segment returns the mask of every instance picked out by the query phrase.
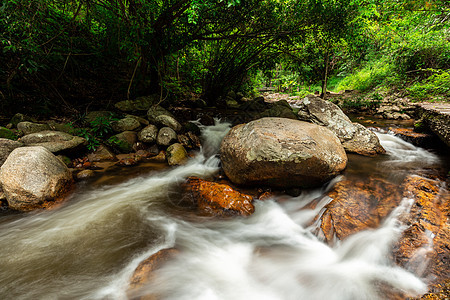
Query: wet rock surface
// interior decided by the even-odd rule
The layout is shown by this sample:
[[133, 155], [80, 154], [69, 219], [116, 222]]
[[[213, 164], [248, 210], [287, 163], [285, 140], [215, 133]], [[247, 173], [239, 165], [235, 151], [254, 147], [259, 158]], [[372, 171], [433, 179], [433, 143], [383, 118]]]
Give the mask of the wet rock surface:
[[321, 228], [324, 238], [328, 243], [332, 243], [335, 238], [341, 240], [359, 231], [372, 228], [377, 228], [382, 220], [401, 202], [401, 195], [396, 186], [382, 179], [371, 178], [367, 180], [345, 180], [337, 183], [327, 195], [333, 200], [325, 207], [325, 211], [321, 217]]
[[412, 129], [408, 128], [389, 128], [390, 131], [395, 135], [410, 143], [414, 144], [413, 145], [425, 148], [430, 148], [435, 147], [438, 141], [436, 139], [433, 135], [425, 133], [420, 133], [416, 132]]
[[232, 128], [222, 141], [220, 152], [223, 170], [233, 183], [245, 185], [264, 185], [280, 187], [300, 187], [317, 186], [337, 175], [346, 167], [347, 161], [346, 153], [336, 136], [325, 127], [305, 122], [282, 118], [263, 118], [249, 123], [236, 126]]
[[199, 212], [203, 214], [216, 216], [239, 215], [247, 216], [252, 214], [255, 209], [252, 203], [254, 197], [239, 192], [235, 190], [228, 185], [213, 182], [194, 177], [190, 177], [184, 187], [195, 204], [197, 203]]
[[394, 250], [394, 255], [398, 264], [417, 272], [432, 282], [439, 283], [450, 275], [450, 197], [448, 189], [444, 187], [442, 182], [414, 175], [407, 178], [403, 185], [403, 196], [414, 201], [409, 215], [404, 217], [402, 221], [408, 226]]
[[157, 295], [153, 295], [150, 291], [141, 290], [144, 286], [156, 278], [154, 272], [161, 268], [166, 262], [174, 258], [179, 252], [178, 250], [173, 248], [168, 249], [163, 249], [152, 255], [140, 263], [134, 272], [130, 280], [128, 295], [131, 299], [140, 300], [145, 300], [158, 299]]

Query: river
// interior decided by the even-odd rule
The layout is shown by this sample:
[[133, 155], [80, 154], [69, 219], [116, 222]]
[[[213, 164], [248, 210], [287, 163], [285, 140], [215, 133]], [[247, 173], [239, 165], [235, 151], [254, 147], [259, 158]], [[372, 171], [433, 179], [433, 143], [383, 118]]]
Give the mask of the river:
[[[228, 123], [220, 123], [203, 129], [203, 149], [187, 165], [163, 170], [150, 169], [121, 183], [81, 183], [67, 202], [58, 209], [19, 214], [0, 214], [0, 299], [128, 299], [127, 290], [130, 278], [140, 262], [161, 249], [176, 247], [180, 253], [159, 271], [154, 282], [140, 291], [156, 293], [163, 299], [320, 299], [336, 300], [384, 299], [379, 287], [385, 285], [412, 295], [420, 295], [426, 291], [426, 281], [419, 275], [398, 267], [391, 260], [389, 251], [405, 227], [397, 218], [401, 213], [410, 210], [411, 201], [405, 198], [376, 230], [362, 231], [332, 246], [326, 244], [314, 234], [318, 226], [313, 221], [330, 199], [322, 196], [334, 181], [319, 189], [305, 191], [299, 196], [255, 202], [256, 211], [252, 216], [222, 219], [200, 216], [188, 205], [183, 204], [180, 186], [188, 176], [210, 177], [219, 171], [219, 160], [216, 155], [221, 140], [229, 128]], [[350, 155], [347, 176], [365, 176], [376, 173], [396, 183], [413, 170], [432, 167], [441, 164], [439, 156], [405, 142], [388, 133], [377, 133], [388, 155], [372, 158]], [[323, 197], [315, 209], [305, 209], [309, 203]]]

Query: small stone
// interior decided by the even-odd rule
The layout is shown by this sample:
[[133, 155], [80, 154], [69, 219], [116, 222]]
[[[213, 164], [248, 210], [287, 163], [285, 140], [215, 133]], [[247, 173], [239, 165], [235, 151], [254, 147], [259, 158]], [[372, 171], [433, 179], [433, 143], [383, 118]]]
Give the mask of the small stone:
[[112, 122], [111, 125], [112, 129], [116, 132], [118, 133], [126, 131], [132, 131], [139, 128], [140, 126], [140, 122], [134, 118], [132, 118], [126, 117], [128, 118], [121, 119], [117, 121]]
[[184, 164], [187, 160], [188, 157], [187, 152], [184, 147], [180, 144], [179, 143], [175, 143], [168, 147], [166, 153], [168, 164], [171, 166]]
[[136, 143], [137, 139], [137, 135], [136, 132], [130, 131], [126, 131], [115, 135], [109, 139], [110, 146], [111, 146], [116, 149], [122, 153], [129, 153], [132, 151], [134, 143]]
[[158, 129], [154, 124], [153, 126], [152, 124], [147, 126], [139, 132], [137, 137], [138, 137], [139, 140], [145, 143], [149, 143], [150, 144], [155, 142], [157, 138], [158, 134]]
[[116, 157], [114, 153], [107, 147], [103, 145], [100, 145], [95, 151], [89, 154], [88, 155], [88, 160], [91, 162], [108, 161], [112, 161], [116, 160]]
[[79, 180], [83, 180], [94, 177], [95, 176], [95, 172], [92, 170], [83, 170], [78, 173], [77, 172], [76, 178]]
[[161, 126], [166, 126], [172, 128], [173, 130], [177, 132], [181, 131], [182, 127], [180, 123], [173, 117], [168, 115], [160, 115], [155, 118], [156, 124], [160, 125]]
[[171, 128], [167, 127], [164, 127], [160, 129], [160, 130], [157, 137], [157, 144], [161, 146], [168, 146], [177, 141], [177, 135], [175, 131]]

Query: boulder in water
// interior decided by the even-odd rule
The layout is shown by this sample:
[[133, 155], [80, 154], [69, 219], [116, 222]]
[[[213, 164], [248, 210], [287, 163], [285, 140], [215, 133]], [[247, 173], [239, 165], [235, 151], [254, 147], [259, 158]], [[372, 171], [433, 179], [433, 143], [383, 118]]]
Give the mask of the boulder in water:
[[197, 203], [199, 211], [204, 214], [217, 216], [236, 215], [240, 215], [247, 216], [252, 214], [255, 210], [252, 202], [254, 197], [239, 192], [235, 190], [228, 185], [208, 181], [194, 177], [190, 177], [185, 186], [190, 193], [195, 203]]
[[5, 162], [0, 169], [0, 181], [9, 204], [10, 208], [17, 210], [28, 211], [38, 208], [41, 208], [62, 197], [70, 188], [73, 182], [71, 173], [67, 167], [54, 155], [44, 147], [36, 146], [38, 147], [23, 147], [13, 150]]
[[309, 95], [302, 100], [299, 104], [299, 110], [298, 115], [300, 120], [309, 122], [326, 127], [336, 134], [340, 140], [346, 151], [369, 156], [385, 153], [384, 149], [381, 145], [376, 135], [362, 125], [357, 123], [352, 123], [350, 119], [346, 116], [338, 106], [331, 102], [322, 99], [313, 95]]
[[128, 296], [132, 299], [138, 299], [142, 300], [157, 299], [156, 295], [153, 295], [148, 291], [141, 290], [144, 286], [156, 278], [154, 272], [161, 268], [166, 262], [174, 258], [179, 252], [179, 251], [173, 248], [169, 248], [167, 249], [163, 249], [152, 255], [140, 263], [134, 272], [131, 278], [129, 286]]
[[177, 132], [181, 131], [182, 127], [182, 126], [173, 116], [163, 114], [161, 115], [156, 116], [155, 120], [157, 125], [162, 126], [166, 126], [171, 128], [175, 131]]
[[344, 149], [338, 139], [331, 131], [324, 127], [301, 121], [282, 118], [264, 118], [233, 127], [222, 141], [220, 152], [223, 169], [232, 182], [237, 184], [254, 185], [259, 184], [277, 187], [308, 187], [320, 185], [338, 174], [345, 169], [347, 162], [347, 157]]

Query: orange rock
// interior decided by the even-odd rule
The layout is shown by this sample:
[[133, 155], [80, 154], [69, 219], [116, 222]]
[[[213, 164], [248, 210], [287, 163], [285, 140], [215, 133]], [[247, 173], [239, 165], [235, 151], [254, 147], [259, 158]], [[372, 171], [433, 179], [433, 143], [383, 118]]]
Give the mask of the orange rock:
[[327, 195], [334, 200], [326, 206], [326, 210], [322, 215], [321, 228], [327, 242], [331, 242], [335, 236], [340, 239], [344, 239], [350, 235], [369, 228], [377, 228], [382, 220], [400, 203], [401, 197], [397, 187], [381, 179], [372, 178], [366, 181], [361, 180], [357, 181], [344, 180], [338, 183]]
[[420, 133], [414, 132], [413, 129], [405, 128], [389, 128], [390, 131], [395, 135], [406, 141], [411, 143], [414, 145], [422, 147], [428, 148], [434, 144], [439, 141], [431, 134]]
[[450, 277], [450, 223], [449, 219], [450, 205], [450, 198], [448, 190], [442, 187], [440, 181], [417, 176], [409, 176], [405, 181], [403, 185], [403, 196], [415, 200], [410, 213], [402, 222], [409, 225], [394, 249], [394, 255], [397, 263], [404, 266], [416, 267], [412, 264], [416, 259], [419, 265], [424, 260], [428, 259], [426, 267], [422, 275], [432, 279], [432, 283], [438, 283]]
[[200, 211], [209, 215], [215, 215], [220, 216], [237, 214], [246, 216], [251, 215], [254, 211], [254, 207], [252, 203], [253, 197], [239, 192], [227, 185], [208, 181], [194, 177], [190, 177], [185, 186], [190, 193], [197, 204]]
[[[139, 264], [130, 280], [129, 289], [128, 293], [131, 299], [147, 300], [154, 299], [158, 299], [156, 295], [151, 294], [143, 296], [137, 291], [141, 288], [146, 284], [153, 280], [155, 276], [154, 272], [162, 267], [162, 265], [171, 259], [178, 254], [178, 250], [172, 248], [167, 249], [163, 249], [147, 258]], [[133, 294], [138, 294], [138, 297], [133, 297]]]

